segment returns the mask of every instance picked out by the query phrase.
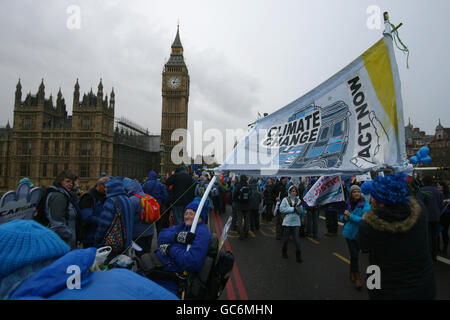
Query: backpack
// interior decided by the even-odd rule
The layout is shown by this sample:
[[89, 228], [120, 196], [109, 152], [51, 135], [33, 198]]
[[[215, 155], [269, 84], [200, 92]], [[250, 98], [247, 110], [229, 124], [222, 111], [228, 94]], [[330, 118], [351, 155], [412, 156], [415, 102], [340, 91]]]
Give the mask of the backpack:
[[148, 194], [147, 193], [145, 197], [137, 194], [133, 195], [141, 199], [141, 205], [142, 209], [140, 215], [139, 213], [139, 218], [142, 222], [146, 223], [150, 223], [155, 221], [159, 219], [160, 217], [160, 206], [156, 199]]
[[205, 182], [199, 182], [198, 188], [197, 191], [199, 196], [202, 197], [206, 190], [206, 186]]
[[[33, 218], [33, 220], [37, 222], [46, 227], [48, 226], [50, 222], [47, 217], [46, 211], [47, 199], [49, 195], [53, 192], [58, 192], [60, 191], [53, 189], [55, 188], [48, 187], [46, 188], [45, 188], [42, 196], [36, 207], [36, 212]], [[66, 212], [69, 205], [69, 201], [68, 199], [66, 207]]]
[[216, 300], [219, 298], [223, 291], [229, 278], [231, 272], [233, 268], [235, 259], [233, 254], [229, 251], [222, 251], [217, 254], [219, 242], [216, 234], [212, 232], [207, 255], [203, 267], [195, 276], [192, 280], [192, 282], [186, 293], [186, 299], [191, 300]]
[[108, 228], [102, 241], [103, 246], [111, 246], [111, 257], [122, 253], [125, 248], [126, 238], [126, 229], [125, 224], [122, 218], [122, 215], [119, 209], [119, 203], [116, 197], [115, 199], [116, 203], [115, 208], [115, 215], [109, 228]]
[[220, 194], [219, 187], [216, 185], [214, 185], [211, 191], [211, 195], [214, 197], [216, 197], [220, 196]]
[[245, 203], [249, 201], [250, 197], [250, 190], [249, 186], [245, 185], [241, 187], [239, 191], [239, 201], [243, 203]]

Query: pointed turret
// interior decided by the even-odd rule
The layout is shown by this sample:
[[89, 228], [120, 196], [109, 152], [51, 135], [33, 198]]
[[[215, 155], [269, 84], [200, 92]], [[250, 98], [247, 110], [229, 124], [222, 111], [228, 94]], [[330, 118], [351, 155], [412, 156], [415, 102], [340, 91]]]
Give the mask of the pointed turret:
[[110, 95], [110, 103], [109, 107], [112, 108], [116, 107], [115, 106], [115, 96], [114, 89], [113, 87]]
[[15, 107], [16, 107], [20, 106], [21, 102], [22, 90], [21, 92], [22, 87], [20, 81], [20, 77], [19, 80], [16, 86], [15, 99]]
[[102, 78], [100, 78], [100, 82], [98, 86], [98, 90], [97, 95], [101, 100], [103, 97], [103, 91]]
[[45, 94], [45, 86], [42, 78], [41, 84], [40, 84], [37, 96], [38, 98], [38, 105], [44, 104]]
[[179, 32], [179, 25], [177, 25], [177, 31], [175, 39], [171, 47], [174, 48], [183, 48], [183, 47], [181, 43]]
[[73, 103], [73, 107], [74, 109], [78, 107], [79, 107], [80, 99], [80, 87], [78, 82], [78, 78], [77, 77], [76, 83], [74, 87]]

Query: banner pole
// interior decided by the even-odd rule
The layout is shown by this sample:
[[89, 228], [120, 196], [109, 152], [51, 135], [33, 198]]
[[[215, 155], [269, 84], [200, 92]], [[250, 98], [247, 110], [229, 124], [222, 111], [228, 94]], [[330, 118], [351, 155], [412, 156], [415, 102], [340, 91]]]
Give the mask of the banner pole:
[[[215, 174], [207, 186], [206, 190], [203, 195], [195, 215], [190, 232], [195, 233], [196, 228], [202, 209], [210, 191], [212, 188], [212, 187], [216, 180], [216, 176]], [[187, 246], [187, 250], [188, 252], [191, 246], [191, 245], [189, 245]]]

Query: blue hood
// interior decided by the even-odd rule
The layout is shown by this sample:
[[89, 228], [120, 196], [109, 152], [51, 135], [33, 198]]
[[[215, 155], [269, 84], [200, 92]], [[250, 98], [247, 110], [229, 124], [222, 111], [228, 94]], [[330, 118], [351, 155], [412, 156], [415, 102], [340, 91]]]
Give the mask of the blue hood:
[[[25, 281], [13, 294], [10, 299], [20, 299], [31, 300], [40, 299], [63, 300], [173, 300], [179, 300], [176, 296], [152, 281], [129, 270], [120, 268], [107, 271], [88, 272], [95, 260], [96, 252], [97, 248], [87, 248], [89, 249], [75, 250], [71, 251], [48, 266], [43, 268]], [[74, 275], [74, 271], [71, 273], [67, 271], [70, 266], [75, 266], [79, 268], [80, 276], [80, 289], [71, 290], [66, 286], [70, 276]]]
[[158, 179], [158, 175], [155, 171], [151, 170], [153, 171], [150, 171], [147, 177], [147, 180], [156, 180]]
[[126, 195], [122, 179], [119, 177], [115, 177], [107, 182], [105, 185], [107, 189], [107, 198], [112, 197], [120, 195]]
[[143, 190], [141, 184], [136, 179], [131, 181], [128, 187], [128, 196], [131, 196], [135, 194], [143, 194]]

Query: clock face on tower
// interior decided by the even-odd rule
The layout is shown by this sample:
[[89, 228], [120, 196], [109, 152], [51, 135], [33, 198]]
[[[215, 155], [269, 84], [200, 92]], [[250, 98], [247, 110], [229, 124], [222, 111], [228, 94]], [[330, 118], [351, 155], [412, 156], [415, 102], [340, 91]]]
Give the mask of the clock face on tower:
[[180, 86], [181, 82], [181, 81], [177, 76], [173, 76], [169, 78], [168, 83], [169, 87], [173, 88], [174, 89], [178, 88]]

